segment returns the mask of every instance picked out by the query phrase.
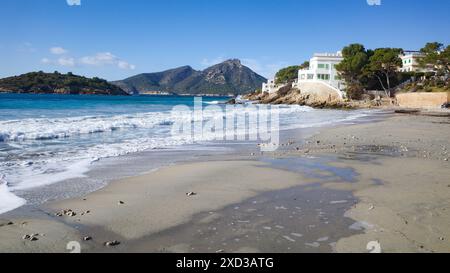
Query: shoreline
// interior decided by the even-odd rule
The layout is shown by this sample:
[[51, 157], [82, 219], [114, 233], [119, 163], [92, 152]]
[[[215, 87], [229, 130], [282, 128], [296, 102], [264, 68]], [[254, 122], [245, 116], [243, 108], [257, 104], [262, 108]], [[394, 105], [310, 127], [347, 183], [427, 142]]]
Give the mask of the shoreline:
[[[198, 228], [206, 228], [222, 223], [237, 222], [236, 234], [253, 237], [252, 230], [270, 234], [273, 242], [279, 242], [278, 251], [315, 252], [367, 252], [366, 246], [369, 241], [379, 241], [384, 252], [450, 252], [447, 241], [450, 237], [448, 208], [449, 186], [445, 181], [450, 175], [445, 155], [450, 144], [444, 137], [449, 135], [449, 129], [441, 125], [448, 117], [433, 117], [394, 115], [384, 120], [354, 125], [342, 125], [332, 128], [324, 128], [304, 142], [284, 146], [277, 153], [260, 156], [230, 155], [219, 156], [215, 161], [188, 163], [165, 167], [155, 172], [114, 182], [101, 190], [80, 198], [48, 204], [38, 209], [41, 216], [36, 218], [16, 219], [7, 213], [8, 219], [0, 221], [0, 252], [67, 252], [64, 242], [70, 239], [81, 242], [84, 252], [120, 252], [125, 250], [133, 252], [217, 252], [264, 252], [271, 244], [265, 239], [260, 248], [243, 243], [226, 231], [214, 229], [212, 236], [228, 238], [221, 248], [191, 240], [188, 236]], [[289, 222], [290, 215], [279, 220], [286, 225], [275, 225], [278, 210], [296, 213], [293, 199], [282, 205], [270, 203], [272, 199], [282, 203], [288, 200], [279, 200], [275, 197], [290, 189], [304, 200], [309, 193], [304, 192], [312, 185], [316, 185], [322, 202], [314, 205], [303, 204], [307, 222]], [[342, 207], [342, 216], [334, 217], [329, 225], [339, 228], [333, 233], [320, 225], [301, 232], [294, 226], [307, 227], [323, 214], [313, 215], [319, 209], [322, 214], [332, 202]], [[251, 219], [235, 222], [233, 207], [241, 206], [251, 199], [257, 203], [243, 215]], [[257, 197], [265, 196], [272, 208], [283, 208], [275, 211], [264, 211], [258, 219], [253, 212], [269, 206], [258, 204]], [[45, 232], [41, 230], [49, 230], [36, 242], [24, 243], [21, 237], [28, 232], [33, 234]], [[78, 214], [73, 217], [55, 217], [53, 213], [70, 208]], [[104, 247], [104, 241], [120, 240], [120, 245], [114, 248]], [[351, 193], [345, 200], [334, 200], [328, 195]], [[414, 182], [414, 188], [408, 187], [408, 174]], [[277, 231], [277, 226], [283, 226], [284, 230], [292, 228], [291, 232]], [[84, 236], [92, 236], [93, 241], [83, 242]], [[424, 181], [432, 181], [432, 185], [424, 185]], [[196, 192], [194, 196], [186, 196], [191, 192]]]

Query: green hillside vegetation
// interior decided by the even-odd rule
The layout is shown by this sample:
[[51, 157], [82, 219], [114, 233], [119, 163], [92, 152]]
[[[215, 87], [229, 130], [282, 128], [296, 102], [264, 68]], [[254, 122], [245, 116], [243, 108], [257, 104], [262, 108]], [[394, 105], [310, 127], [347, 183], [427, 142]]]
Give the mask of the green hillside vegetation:
[[300, 69], [305, 69], [309, 67], [309, 62], [305, 62], [301, 65], [297, 66], [290, 66], [282, 69], [276, 73], [276, 84], [279, 84], [291, 82], [298, 78], [298, 73]]
[[41, 72], [33, 72], [21, 75], [2, 79], [0, 79], [0, 92], [25, 93], [58, 94], [75, 94], [110, 95], [129, 95], [119, 87], [111, 84], [105, 80], [95, 77], [91, 79], [84, 77], [75, 75], [69, 72], [68, 74], [62, 74], [58, 72], [50, 73]]

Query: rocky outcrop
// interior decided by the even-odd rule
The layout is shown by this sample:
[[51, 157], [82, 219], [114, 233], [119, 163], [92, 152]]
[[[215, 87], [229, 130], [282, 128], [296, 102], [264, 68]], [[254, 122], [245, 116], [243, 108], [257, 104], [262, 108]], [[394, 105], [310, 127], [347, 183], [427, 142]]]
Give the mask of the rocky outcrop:
[[353, 108], [357, 107], [354, 104], [344, 101], [339, 98], [330, 96], [326, 97], [319, 94], [309, 93], [305, 93], [298, 89], [291, 86], [285, 86], [275, 93], [270, 94], [266, 93], [257, 92], [244, 96], [244, 99], [257, 102], [262, 104], [287, 105], [298, 105], [309, 106], [317, 108]]

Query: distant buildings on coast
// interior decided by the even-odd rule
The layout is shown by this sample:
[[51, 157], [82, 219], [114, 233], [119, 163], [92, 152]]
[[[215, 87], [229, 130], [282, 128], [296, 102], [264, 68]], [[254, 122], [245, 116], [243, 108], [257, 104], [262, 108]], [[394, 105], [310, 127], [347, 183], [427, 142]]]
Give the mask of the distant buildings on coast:
[[[337, 93], [340, 97], [344, 96], [346, 85], [344, 80], [340, 77], [336, 67], [344, 58], [341, 51], [334, 53], [315, 53], [310, 60], [310, 66], [306, 69], [302, 69], [298, 71], [298, 79], [293, 83], [293, 86], [302, 90], [313, 87]], [[429, 72], [433, 71], [432, 68], [421, 68], [419, 65], [419, 59], [425, 55], [418, 51], [405, 51], [400, 57], [402, 60], [402, 67], [398, 69], [401, 72]], [[263, 83], [262, 88], [262, 92], [271, 94], [280, 91], [278, 90], [287, 84], [277, 84], [275, 79], [270, 79], [267, 83]]]

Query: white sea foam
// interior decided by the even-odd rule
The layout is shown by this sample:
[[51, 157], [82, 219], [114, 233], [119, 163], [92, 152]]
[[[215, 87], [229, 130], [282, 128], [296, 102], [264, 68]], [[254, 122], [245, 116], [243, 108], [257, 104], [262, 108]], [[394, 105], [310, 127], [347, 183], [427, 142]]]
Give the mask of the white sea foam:
[[[153, 112], [130, 115], [100, 116], [90, 116], [67, 118], [40, 118], [0, 121], [0, 142], [16, 142], [28, 140], [49, 140], [97, 133], [112, 132], [120, 130], [145, 129], [151, 129], [163, 125], [171, 125], [176, 122], [191, 121], [196, 121], [192, 116], [192, 112], [188, 111], [180, 112]], [[204, 111], [202, 119], [208, 120], [213, 119], [226, 118], [240, 112], [240, 108], [225, 113], [221, 111]], [[281, 115], [286, 115], [294, 113], [305, 112], [311, 111], [311, 108], [298, 106], [299, 107], [283, 107], [272, 110], [277, 112]]]
[[221, 103], [218, 101], [213, 101], [211, 102], [204, 102], [205, 104], [212, 105], [217, 105]]
[[4, 179], [3, 175], [1, 178], [0, 176], [0, 214], [13, 210], [25, 204], [27, 202], [23, 199], [18, 197], [12, 193], [11, 193], [7, 183]]

